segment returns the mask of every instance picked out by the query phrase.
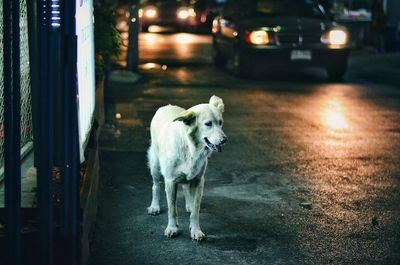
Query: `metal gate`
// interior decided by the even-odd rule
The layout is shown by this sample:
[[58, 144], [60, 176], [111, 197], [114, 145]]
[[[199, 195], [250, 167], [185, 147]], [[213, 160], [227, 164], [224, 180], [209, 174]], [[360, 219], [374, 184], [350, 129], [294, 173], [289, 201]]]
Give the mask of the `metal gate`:
[[[35, 251], [35, 260], [29, 260], [33, 264], [78, 264], [79, 235], [78, 231], [79, 189], [79, 161], [77, 107], [76, 66], [75, 1], [65, 0], [1, 0], [1, 20], [2, 40], [0, 78], [1, 85], [0, 110], [0, 167], [4, 167], [4, 209], [0, 209], [1, 217], [4, 221], [5, 238], [1, 258], [6, 264], [19, 265], [27, 263], [23, 259], [27, 246]], [[28, 243], [20, 233], [26, 209], [21, 209], [21, 152], [33, 136], [37, 185], [37, 207], [30, 209], [35, 212], [34, 239]], [[57, 151], [57, 167], [61, 173], [60, 187], [62, 199], [56, 205], [53, 200], [54, 190], [54, 172]], [[29, 4], [31, 17], [27, 19], [27, 4]], [[58, 254], [60, 258], [55, 261]]]
[[[32, 138], [33, 134], [32, 125], [31, 91], [29, 64], [28, 34], [27, 5], [26, 0], [21, 0], [20, 3], [21, 10], [20, 11], [20, 33], [21, 43], [20, 68], [21, 74], [20, 78], [21, 84], [21, 101], [21, 149], [22, 159], [32, 148]], [[0, 49], [0, 181], [3, 177], [4, 169], [4, 94], [3, 63], [3, 49]], [[0, 32], [3, 32], [3, 1], [1, 1], [0, 10]], [[0, 43], [3, 43], [3, 34], [0, 35]]]

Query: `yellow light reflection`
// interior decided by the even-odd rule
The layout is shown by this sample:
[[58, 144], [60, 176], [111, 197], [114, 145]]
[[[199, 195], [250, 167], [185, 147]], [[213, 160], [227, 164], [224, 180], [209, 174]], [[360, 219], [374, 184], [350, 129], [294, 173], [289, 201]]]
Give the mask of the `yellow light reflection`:
[[127, 32], [122, 32], [120, 35], [123, 40], [127, 40], [129, 37], [129, 33]]
[[157, 34], [147, 33], [148, 34], [144, 34], [144, 39], [147, 43], [148, 44], [155, 44], [157, 42], [158, 38], [157, 39]]
[[160, 65], [155, 63], [147, 63], [140, 65], [139, 68], [146, 70], [150, 70], [160, 68]]
[[194, 42], [194, 36], [190, 34], [184, 33], [178, 33], [180, 34], [176, 34], [176, 40], [179, 44], [180, 43], [184, 44]]
[[176, 71], [176, 76], [179, 81], [183, 83], [186, 83], [190, 81], [190, 77], [191, 77], [188, 73], [187, 69], [182, 69], [182, 68]]
[[158, 33], [163, 32], [164, 28], [156, 25], [152, 25], [148, 27], [148, 31], [151, 33]]
[[120, 31], [125, 31], [129, 30], [129, 26], [127, 22], [122, 20], [123, 21], [119, 21], [116, 26], [116, 28]]
[[341, 131], [348, 130], [350, 127], [348, 119], [346, 113], [346, 109], [338, 99], [331, 99], [326, 102], [326, 103], [323, 108], [321, 114], [323, 122], [323, 123], [328, 131], [332, 133], [336, 133]]

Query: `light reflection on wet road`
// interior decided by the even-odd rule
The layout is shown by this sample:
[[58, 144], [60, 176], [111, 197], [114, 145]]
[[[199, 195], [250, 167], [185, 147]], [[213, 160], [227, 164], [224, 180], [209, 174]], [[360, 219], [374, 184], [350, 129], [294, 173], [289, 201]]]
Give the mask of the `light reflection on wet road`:
[[[104, 232], [98, 235], [101, 247], [126, 253], [120, 264], [125, 260], [134, 260], [152, 264], [175, 264], [176, 260], [188, 265], [195, 259], [200, 264], [394, 264], [400, 262], [400, 108], [400, 91], [390, 87], [358, 82], [349, 74], [346, 83], [329, 83], [321, 71], [288, 72], [259, 76], [248, 79], [239, 79], [224, 71], [215, 69], [210, 62], [210, 37], [190, 34], [148, 34], [140, 35], [143, 82], [135, 85], [110, 84], [106, 93], [107, 125], [102, 137], [103, 161], [107, 161], [105, 169], [118, 180], [109, 180], [116, 189], [122, 184], [138, 186], [140, 191], [130, 195], [106, 195], [103, 206], [112, 209], [114, 204], [135, 205], [128, 217], [125, 209], [114, 213], [122, 219], [131, 218], [138, 228], [129, 226], [129, 235], [115, 233], [103, 239]], [[210, 240], [200, 246], [188, 241], [186, 232], [175, 240], [162, 240], [162, 228], [167, 220], [165, 214], [153, 219], [144, 215], [144, 210], [150, 199], [150, 179], [145, 164], [145, 151], [148, 145], [150, 119], [158, 107], [169, 103], [187, 107], [206, 101], [213, 93], [223, 98], [226, 108], [224, 129], [230, 140], [223, 153], [214, 155], [208, 169], [203, 211], [201, 221]], [[117, 249], [107, 243], [116, 241], [125, 239], [127, 251]], [[100, 253], [96, 264], [108, 264], [112, 261]], [[182, 227], [187, 227], [187, 215], [181, 214]], [[141, 162], [135, 168], [129, 167], [133, 160]], [[104, 229], [114, 229], [110, 219]], [[107, 219], [108, 210], [103, 210], [103, 221]], [[117, 163], [109, 162], [119, 156], [123, 156]], [[148, 68], [145, 63], [156, 63]]]
[[211, 49], [211, 40], [209, 36], [197, 35], [185, 33], [178, 33], [174, 34], [168, 33], [161, 34], [155, 33], [145, 33], [140, 35], [140, 45], [139, 49], [140, 53], [139, 56], [142, 61], [151, 61], [156, 62], [160, 60], [164, 62], [179, 62], [183, 63], [192, 62], [211, 62], [211, 58], [209, 56]]
[[335, 135], [339, 134], [341, 131], [345, 131], [349, 129], [349, 123], [346, 117], [346, 110], [343, 106], [340, 100], [334, 99], [330, 99], [326, 102], [324, 102], [321, 108], [320, 114], [327, 131], [327, 133]]

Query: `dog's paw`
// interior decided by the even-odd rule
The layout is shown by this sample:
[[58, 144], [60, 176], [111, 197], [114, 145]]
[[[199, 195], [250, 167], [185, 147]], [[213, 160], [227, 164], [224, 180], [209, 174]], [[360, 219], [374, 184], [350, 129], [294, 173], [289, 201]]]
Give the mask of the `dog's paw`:
[[153, 207], [155, 206], [151, 206], [147, 208], [147, 211], [149, 215], [156, 215], [160, 214], [160, 208], [159, 206]]
[[178, 236], [179, 232], [179, 231], [178, 227], [174, 227], [168, 226], [167, 227], [165, 230], [164, 235], [170, 238], [172, 238]]
[[191, 213], [192, 212], [192, 208], [191, 205], [186, 205], [186, 212]]
[[191, 238], [194, 240], [200, 241], [205, 239], [206, 237], [204, 233], [199, 229], [191, 229]]

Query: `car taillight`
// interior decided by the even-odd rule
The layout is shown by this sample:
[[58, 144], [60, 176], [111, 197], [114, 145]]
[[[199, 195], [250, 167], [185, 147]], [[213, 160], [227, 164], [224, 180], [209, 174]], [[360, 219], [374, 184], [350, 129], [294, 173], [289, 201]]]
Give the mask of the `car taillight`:
[[267, 31], [259, 30], [254, 30], [256, 31], [251, 31], [246, 33], [245, 40], [248, 43], [254, 45], [266, 45], [270, 43], [270, 40], [269, 35]]

